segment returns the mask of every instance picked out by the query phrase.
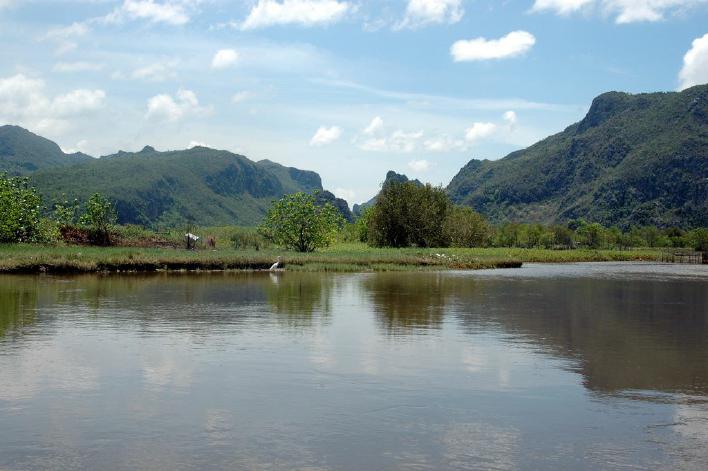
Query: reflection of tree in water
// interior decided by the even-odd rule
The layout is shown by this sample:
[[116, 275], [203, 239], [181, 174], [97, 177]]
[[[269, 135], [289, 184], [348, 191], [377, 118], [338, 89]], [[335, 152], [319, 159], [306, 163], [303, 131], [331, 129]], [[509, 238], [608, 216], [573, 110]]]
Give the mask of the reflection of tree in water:
[[381, 328], [389, 334], [404, 334], [416, 330], [424, 331], [430, 329], [440, 329], [443, 319], [447, 298], [454, 289], [454, 280], [442, 274], [402, 273], [382, 273], [366, 277], [362, 284], [374, 306], [377, 320]]
[[680, 281], [573, 279], [514, 280], [502, 279], [479, 282], [482, 292], [472, 297], [460, 291], [458, 316], [462, 324], [478, 332], [480, 324], [491, 323], [502, 326], [507, 333], [541, 347], [542, 351], [563, 358], [574, 360], [575, 370], [583, 376], [586, 387], [595, 391], [611, 393], [626, 390], [655, 390], [667, 392], [708, 393], [708, 292], [705, 283]]
[[317, 273], [284, 273], [271, 276], [271, 283], [266, 285], [266, 297], [276, 316], [276, 323], [291, 328], [311, 328], [315, 322], [328, 318], [331, 311], [331, 297], [335, 282], [335, 276]]
[[34, 277], [2, 276], [0, 279], [0, 340], [4, 337], [18, 334], [24, 326], [32, 325], [35, 321], [36, 312], [38, 301], [38, 280]]

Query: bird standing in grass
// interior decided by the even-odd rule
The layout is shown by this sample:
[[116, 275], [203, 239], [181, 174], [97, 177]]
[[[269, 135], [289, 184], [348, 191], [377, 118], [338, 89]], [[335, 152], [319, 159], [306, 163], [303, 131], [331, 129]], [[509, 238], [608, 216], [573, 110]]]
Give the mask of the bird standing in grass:
[[272, 271], [278, 269], [281, 263], [281, 258], [279, 255], [277, 258], [277, 261], [271, 266], [269, 270]]

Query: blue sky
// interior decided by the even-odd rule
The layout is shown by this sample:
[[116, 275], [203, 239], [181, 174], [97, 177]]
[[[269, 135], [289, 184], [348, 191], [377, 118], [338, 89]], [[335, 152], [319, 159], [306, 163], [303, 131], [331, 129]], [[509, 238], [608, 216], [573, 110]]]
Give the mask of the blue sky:
[[496, 159], [554, 133], [583, 117], [595, 95], [612, 90], [635, 92], [672, 91], [708, 81], [708, 0], [359, 0], [0, 0], [0, 123], [20, 124], [59, 143], [66, 150], [80, 150], [95, 156], [152, 145], [160, 150], [181, 149], [197, 143], [320, 172], [325, 187], [352, 202], [363, 202], [375, 194], [387, 170], [392, 169], [432, 183], [445, 185], [470, 158]]

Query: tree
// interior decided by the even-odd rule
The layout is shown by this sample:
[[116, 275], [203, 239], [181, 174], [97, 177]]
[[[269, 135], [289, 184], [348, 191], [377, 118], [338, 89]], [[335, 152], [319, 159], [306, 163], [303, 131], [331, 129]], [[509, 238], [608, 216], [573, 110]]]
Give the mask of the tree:
[[117, 221], [117, 215], [113, 203], [99, 193], [96, 193], [91, 196], [86, 204], [86, 211], [80, 220], [81, 224], [88, 227], [91, 231], [91, 235], [94, 243], [100, 245], [110, 245], [110, 233]]
[[479, 247], [488, 245], [491, 235], [491, 228], [484, 218], [478, 213], [468, 207], [456, 206], [451, 209], [445, 221], [444, 228], [445, 235], [451, 246], [456, 247]]
[[328, 246], [335, 238], [344, 221], [338, 210], [328, 203], [318, 206], [313, 195], [301, 192], [288, 195], [273, 203], [266, 216], [259, 230], [266, 238], [278, 245], [301, 252], [311, 252], [319, 248]]
[[452, 206], [448, 197], [442, 188], [429, 185], [419, 186], [412, 182], [399, 182], [391, 181], [384, 185], [369, 216], [367, 241], [372, 245], [377, 246], [404, 247], [414, 245], [420, 247], [443, 247], [449, 244], [443, 229], [444, 222]]
[[0, 242], [35, 242], [40, 238], [41, 226], [40, 213], [41, 199], [35, 188], [30, 185], [29, 178], [9, 177], [3, 172], [0, 176]]

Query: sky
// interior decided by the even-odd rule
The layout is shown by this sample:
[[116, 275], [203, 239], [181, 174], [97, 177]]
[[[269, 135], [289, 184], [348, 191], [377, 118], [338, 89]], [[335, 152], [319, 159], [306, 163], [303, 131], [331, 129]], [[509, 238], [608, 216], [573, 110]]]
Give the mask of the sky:
[[677, 90], [708, 82], [708, 0], [6, 0], [0, 0], [0, 124], [18, 124], [58, 143], [66, 152], [81, 151], [96, 156], [139, 150], [147, 144], [164, 151], [201, 145], [240, 153], [255, 161], [266, 159], [320, 173], [325, 188], [353, 203], [366, 201], [377, 192], [388, 169], [443, 186], [471, 159], [498, 159], [559, 131], [582, 118], [596, 95], [613, 90], [634, 93]]

